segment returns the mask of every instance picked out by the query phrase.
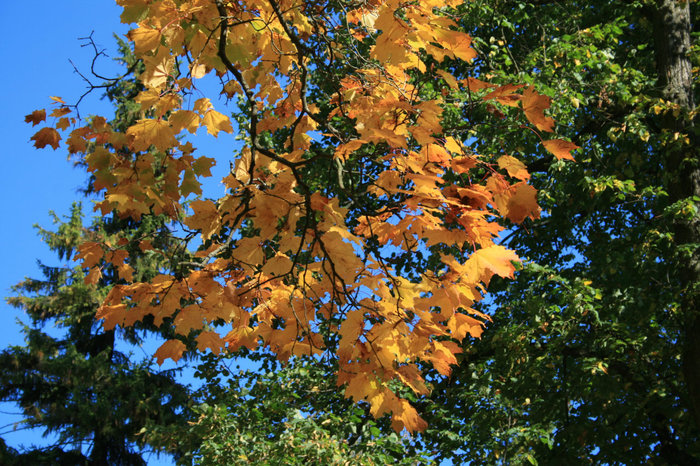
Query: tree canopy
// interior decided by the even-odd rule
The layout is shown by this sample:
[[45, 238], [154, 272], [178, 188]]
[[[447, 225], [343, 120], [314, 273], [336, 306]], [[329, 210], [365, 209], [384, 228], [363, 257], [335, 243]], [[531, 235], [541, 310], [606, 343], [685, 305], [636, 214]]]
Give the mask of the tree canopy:
[[[554, 131], [554, 121], [544, 113], [551, 100], [524, 84], [493, 85], [469, 76], [458, 81], [447, 69], [475, 57], [470, 35], [457, 29], [456, 2], [371, 2], [354, 6], [343, 2], [165, 2], [123, 1], [122, 21], [138, 23], [128, 35], [144, 68], [139, 77], [145, 88], [135, 97], [143, 115], [126, 129], [114, 128], [98, 115], [81, 127], [62, 100], [55, 97], [54, 127], [67, 132], [68, 152], [82, 155], [88, 170], [94, 174], [93, 190], [104, 193], [98, 209], [138, 220], [145, 215], [164, 215], [181, 225], [183, 249], [198, 235], [202, 244], [191, 257], [174, 256], [163, 272], [149, 281], [134, 279], [131, 250], [161, 252], [148, 235], [82, 243], [78, 257], [89, 271], [87, 284], [100, 280], [102, 258], [115, 266], [124, 284], [114, 285], [97, 314], [107, 328], [132, 325], [152, 314], [156, 326], [171, 318], [176, 333], [184, 338], [195, 331], [198, 350], [222, 351], [266, 345], [282, 359], [300, 355], [338, 358], [338, 381], [348, 397], [369, 402], [375, 417], [391, 411], [396, 429], [423, 430], [425, 423], [399, 390], [403, 385], [419, 396], [430, 393], [420, 367], [427, 363], [446, 377], [466, 335], [479, 336], [487, 316], [473, 308], [493, 276], [512, 277], [518, 256], [493, 241], [503, 230], [498, 217], [518, 223], [539, 217], [539, 208], [524, 165], [509, 154], [475, 154], [456, 135], [450, 122], [478, 96], [488, 108], [518, 107], [520, 115], [511, 122], [540, 134]], [[247, 146], [229, 160], [232, 169], [223, 181], [228, 193], [217, 199], [204, 198], [198, 178], [208, 175], [216, 159], [197, 155], [192, 143], [176, 136], [204, 127], [211, 136], [234, 131], [231, 118], [218, 110], [208, 97], [197, 98], [197, 81], [210, 73], [220, 78], [220, 92], [238, 103], [238, 129], [246, 133]], [[173, 338], [156, 351], [156, 359], [179, 358], [187, 346], [182, 338]], [[570, 158], [575, 145], [560, 139], [546, 139], [541, 145], [559, 158]], [[47, 125], [34, 135], [36, 147], [60, 146], [58, 129]], [[44, 120], [44, 109], [27, 116], [34, 124]], [[226, 324], [228, 333], [222, 335], [211, 327]]]
[[[670, 0], [598, 1], [345, 2], [121, 0], [123, 21], [136, 24], [129, 35], [140, 83], [130, 122], [117, 124], [97, 115], [81, 122], [72, 106], [55, 97], [49, 123], [33, 137], [36, 147], [64, 145], [92, 175], [91, 189], [101, 195], [97, 210], [129, 223], [163, 219], [162, 230], [135, 234], [126, 229], [83, 242], [77, 248], [88, 286], [108, 287], [97, 314], [106, 330], [153, 324], [168, 338], [155, 355], [159, 362], [191, 350], [212, 351], [200, 373], [210, 382], [197, 419], [179, 448], [196, 452], [197, 461], [275, 461], [287, 445], [302, 453], [299, 437], [318, 447], [302, 454], [320, 463], [348, 455], [380, 463], [406, 448], [412, 459], [513, 463], [696, 464], [700, 455], [700, 318], [697, 307], [700, 179], [694, 97], [698, 60], [695, 2]], [[242, 375], [225, 383], [251, 398], [226, 395], [221, 389], [219, 360], [228, 354], [256, 355], [269, 363], [270, 373]], [[246, 146], [228, 155], [201, 156], [194, 147], [198, 137], [237, 133]], [[200, 184], [215, 164], [230, 165], [223, 197], [212, 197]], [[242, 412], [275, 422], [248, 431], [238, 421]], [[411, 442], [389, 437], [386, 412], [395, 430], [424, 431]], [[139, 274], [141, 256], [160, 258], [157, 274]], [[223, 98], [201, 94], [205, 80], [215, 81]], [[38, 109], [26, 121], [41, 124], [48, 112]], [[362, 456], [377, 439], [384, 439], [374, 457]], [[290, 380], [304, 388], [302, 400], [289, 391]], [[154, 426], [155, 438], [175, 438], [169, 430]], [[270, 353], [286, 365], [272, 364]]]

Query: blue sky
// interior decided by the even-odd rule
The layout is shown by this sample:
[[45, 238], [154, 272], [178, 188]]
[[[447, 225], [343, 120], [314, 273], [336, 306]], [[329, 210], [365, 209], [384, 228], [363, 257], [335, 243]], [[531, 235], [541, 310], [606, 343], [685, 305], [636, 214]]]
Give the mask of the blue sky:
[[[0, 101], [2, 105], [2, 123], [0, 127], [0, 139], [3, 143], [2, 160], [3, 181], [0, 185], [0, 217], [2, 224], [0, 231], [0, 246], [3, 261], [0, 272], [0, 335], [1, 347], [24, 342], [16, 321], [22, 314], [6, 304], [3, 298], [11, 294], [10, 287], [25, 277], [39, 277], [37, 259], [56, 266], [58, 261], [36, 234], [33, 224], [51, 227], [48, 211], [53, 210], [60, 215], [67, 215], [73, 201], [80, 199], [76, 189], [85, 181], [85, 173], [72, 168], [63, 151], [36, 150], [29, 141], [35, 129], [24, 122], [24, 116], [33, 110], [48, 107], [50, 95], [58, 95], [70, 103], [83, 93], [84, 85], [74, 72], [69, 58], [81, 69], [89, 68], [91, 51], [82, 47], [78, 38], [90, 35], [93, 30], [96, 42], [113, 51], [113, 32], [125, 34], [129, 27], [119, 24], [119, 9], [113, 2], [89, 0], [64, 0], [31, 3], [0, 1], [0, 22], [4, 37], [0, 44], [0, 58], [5, 70], [0, 76]], [[22, 443], [42, 442], [38, 432], [19, 432], [3, 436], [12, 447]], [[17, 410], [4, 403], [1, 408], [0, 423], [3, 432], [13, 427], [6, 425], [19, 419], [6, 413]], [[94, 113], [108, 107], [96, 97], [86, 100], [85, 113]]]
[[[19, 2], [1, 2], [0, 7], [0, 21], [5, 34], [0, 46], [0, 59], [5, 66], [0, 78], [0, 99], [3, 111], [0, 138], [3, 142], [2, 163], [4, 178], [0, 186], [0, 218], [4, 226], [0, 230], [3, 265], [0, 269], [0, 287], [3, 297], [9, 294], [9, 287], [26, 276], [37, 276], [36, 259], [57, 262], [37, 235], [33, 225], [37, 223], [47, 227], [51, 225], [48, 211], [53, 210], [60, 215], [68, 214], [72, 201], [80, 199], [77, 190], [86, 178], [84, 172], [73, 169], [64, 152], [48, 149], [36, 150], [29, 139], [40, 126], [33, 128], [24, 122], [24, 116], [35, 109], [48, 108], [51, 94], [61, 96], [68, 102], [74, 101], [83, 91], [84, 85], [73, 70], [69, 58], [80, 68], [89, 68], [91, 51], [81, 47], [78, 38], [89, 35], [93, 30], [96, 41], [103, 46], [114, 50], [113, 32], [125, 34], [129, 27], [119, 24], [119, 7], [108, 1], [64, 0], [60, 2], [46, 1], [30, 4]], [[21, 343], [22, 339], [15, 324], [16, 312], [5, 304], [3, 299], [0, 320], [3, 345]], [[85, 101], [84, 114], [93, 113], [109, 107], [96, 96]]]
[[[73, 201], [82, 200], [90, 213], [89, 203], [83, 200], [78, 192], [86, 177], [85, 172], [73, 168], [64, 150], [34, 149], [30, 138], [38, 128], [24, 122], [24, 116], [36, 109], [50, 108], [50, 96], [60, 96], [69, 104], [74, 103], [85, 90], [85, 84], [74, 71], [71, 61], [82, 71], [88, 72], [94, 51], [78, 39], [92, 34], [95, 42], [111, 56], [116, 56], [114, 33], [124, 36], [130, 27], [119, 23], [121, 9], [111, 0], [62, 0], [31, 3], [0, 1], [0, 22], [5, 35], [0, 45], [0, 58], [5, 66], [0, 78], [0, 97], [2, 104], [2, 124], [0, 128], [0, 138], [3, 142], [2, 161], [4, 179], [0, 186], [0, 218], [2, 222], [0, 245], [3, 260], [0, 275], [0, 348], [24, 343], [17, 320], [23, 318], [22, 314], [5, 303], [4, 298], [11, 294], [10, 287], [25, 277], [40, 277], [37, 260], [50, 265], [59, 265], [58, 259], [38, 237], [32, 225], [37, 224], [50, 229], [52, 224], [49, 211], [53, 210], [60, 216], [67, 215]], [[19, 411], [8, 404], [0, 404], [0, 430], [4, 439], [11, 445], [42, 443], [40, 432], [20, 432], [5, 434], [19, 418], [8, 413]], [[96, 91], [80, 104], [81, 116], [98, 113], [111, 116], [111, 108]], [[218, 153], [228, 158], [232, 152], [233, 138], [227, 135], [204, 145], [204, 150]], [[107, 58], [101, 58], [96, 69], [105, 76], [113, 76], [118, 72]], [[168, 460], [151, 457], [148, 464], [169, 464]], [[146, 351], [153, 352], [159, 343], [150, 341]], [[218, 180], [213, 179], [207, 184], [214, 189]]]
[[[0, 348], [24, 343], [17, 320], [23, 318], [22, 313], [6, 304], [4, 298], [11, 295], [10, 287], [26, 277], [41, 277], [37, 264], [37, 259], [49, 265], [60, 265], [58, 259], [39, 238], [33, 225], [38, 224], [47, 229], [53, 228], [49, 210], [61, 216], [68, 215], [73, 201], [83, 201], [85, 211], [92, 216], [90, 203], [77, 192], [87, 179], [84, 171], [73, 168], [65, 150], [35, 149], [30, 138], [42, 125], [34, 127], [24, 122], [24, 116], [38, 109], [51, 107], [49, 96], [59, 96], [71, 105], [86, 91], [86, 83], [75, 73], [71, 60], [81, 72], [88, 74], [94, 53], [92, 47], [81, 47], [85, 42], [78, 39], [91, 34], [97, 45], [112, 57], [117, 56], [114, 34], [125, 35], [131, 27], [120, 23], [121, 8], [112, 0], [62, 0], [58, 1], [42, 1], [37, 4], [4, 1], [0, 2], [0, 23], [5, 36], [0, 45], [0, 58], [6, 70], [0, 76], [0, 97], [2, 104], [2, 124], [0, 128], [0, 139], [5, 144], [1, 153], [4, 179], [0, 186], [0, 217], [3, 226], [0, 230], [0, 245], [3, 261], [0, 270], [0, 342]], [[228, 161], [240, 144], [230, 135], [220, 134], [218, 139], [197, 137], [198, 154], [217, 158], [221, 161], [212, 171], [214, 176], [206, 181], [204, 190], [219, 198], [224, 188], [220, 184], [221, 175], [228, 170]], [[41, 432], [25, 431], [5, 434], [21, 418], [8, 413], [19, 411], [8, 404], [0, 404], [0, 434], [13, 447], [23, 444], [42, 443]], [[80, 105], [80, 115], [101, 114], [109, 118], [112, 113], [109, 103], [100, 99], [102, 93], [98, 91], [83, 100]], [[115, 76], [121, 71], [112, 64], [111, 58], [100, 57], [96, 69], [103, 76]], [[148, 341], [143, 351], [151, 355], [161, 342]], [[148, 464], [172, 464], [168, 459], [151, 457]], [[199, 85], [205, 92], [213, 87], [205, 81]], [[215, 107], [223, 107], [223, 103], [211, 96]], [[139, 349], [138, 356], [145, 354]]]

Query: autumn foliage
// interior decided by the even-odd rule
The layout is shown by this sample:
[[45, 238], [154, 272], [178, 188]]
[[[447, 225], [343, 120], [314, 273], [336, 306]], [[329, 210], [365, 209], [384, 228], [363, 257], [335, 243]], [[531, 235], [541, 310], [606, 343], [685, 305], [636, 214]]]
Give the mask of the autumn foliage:
[[[167, 215], [178, 228], [183, 245], [200, 235], [201, 245], [190, 257], [161, 249], [156, 237], [114, 237], [82, 244], [77, 257], [88, 271], [87, 282], [98, 283], [104, 263], [115, 265], [123, 283], [112, 288], [97, 315], [106, 328], [129, 326], [151, 314], [157, 324], [170, 323], [180, 337], [165, 342], [155, 354], [158, 361], [181, 358], [191, 337], [199, 350], [218, 352], [265, 346], [283, 359], [302, 354], [338, 358], [338, 383], [348, 397], [369, 402], [374, 417], [390, 412], [395, 429], [423, 430], [426, 424], [399, 391], [403, 385], [420, 396], [429, 392], [420, 367], [427, 364], [447, 376], [465, 337], [479, 337], [488, 317], [474, 309], [493, 276], [512, 277], [518, 256], [493, 241], [503, 229], [499, 218], [517, 223], [541, 215], [525, 164], [509, 154], [472, 154], [458, 134], [443, 128], [444, 109], [463, 104], [457, 96], [467, 94], [497, 116], [500, 106], [520, 109], [522, 131], [553, 132], [554, 121], [544, 113], [551, 101], [529, 86], [510, 84], [497, 86], [471, 77], [457, 80], [442, 63], [475, 58], [470, 36], [457, 30], [450, 14], [459, 0], [408, 2], [371, 0], [366, 2], [265, 0], [120, 0], [123, 22], [138, 24], [128, 35], [144, 68], [139, 78], [145, 87], [138, 96], [142, 117], [125, 131], [117, 131], [102, 116], [78, 121], [73, 108], [57, 97], [49, 115], [53, 125], [41, 128], [32, 139], [37, 147], [58, 147], [63, 137], [70, 153], [81, 156], [94, 177], [93, 189], [104, 194], [96, 209], [137, 220], [147, 215]], [[183, 136], [204, 127], [211, 136], [238, 131], [246, 133], [246, 146], [231, 160], [201, 156]], [[171, 267], [149, 282], [134, 281], [130, 252], [137, 249], [170, 257]], [[232, 165], [223, 181], [227, 193], [217, 200], [203, 197], [200, 181], [216, 162]], [[197, 81], [215, 74], [231, 108], [199, 95]], [[551, 138], [543, 146], [557, 157], [570, 159], [574, 144]], [[431, 257], [422, 270], [403, 270], [399, 258], [419, 254]], [[46, 112], [39, 109], [26, 117], [34, 126], [45, 120]], [[243, 113], [240, 125], [229, 116], [232, 108]], [[437, 83], [440, 92], [430, 92], [426, 83]]]

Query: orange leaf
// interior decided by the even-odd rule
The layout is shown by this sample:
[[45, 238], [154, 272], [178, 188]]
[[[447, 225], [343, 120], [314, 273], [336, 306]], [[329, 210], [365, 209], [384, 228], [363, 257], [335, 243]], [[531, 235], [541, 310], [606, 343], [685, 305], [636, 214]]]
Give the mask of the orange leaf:
[[46, 119], [46, 112], [44, 108], [40, 110], [36, 110], [29, 114], [25, 116], [25, 123], [32, 123], [32, 126], [35, 126], [40, 123]]
[[453, 170], [458, 173], [468, 173], [468, 171], [476, 166], [476, 161], [473, 157], [461, 156], [460, 157], [456, 157], [452, 159], [451, 164]]
[[465, 269], [468, 271], [469, 279], [474, 282], [480, 280], [488, 285], [490, 279], [494, 274], [506, 278], [513, 278], [515, 270], [514, 262], [519, 262], [520, 260], [514, 252], [500, 245], [495, 245], [480, 249], [470, 256], [465, 263]]
[[216, 356], [220, 353], [225, 343], [218, 333], [210, 331], [202, 331], [196, 339], [197, 343], [197, 349], [203, 352], [207, 349], [210, 349]]
[[435, 30], [435, 34], [438, 41], [442, 46], [454, 53], [455, 57], [465, 61], [470, 61], [477, 56], [476, 51], [471, 46], [472, 39], [467, 33], [447, 29], [437, 28]]
[[95, 316], [96, 320], [103, 320], [103, 328], [106, 330], [114, 329], [118, 325], [123, 325], [125, 316], [128, 311], [127, 304], [119, 303], [117, 304], [100, 306]]
[[48, 145], [50, 145], [55, 149], [59, 148], [59, 142], [62, 138], [54, 128], [44, 127], [29, 139], [35, 141], [34, 146], [38, 148], [43, 148]]
[[201, 309], [196, 305], [189, 305], [180, 310], [174, 320], [174, 322], [177, 333], [186, 336], [193, 329], [198, 329], [202, 328], [203, 320]]
[[523, 182], [514, 185], [514, 191], [509, 195], [507, 206], [508, 211], [506, 217], [514, 223], [521, 223], [525, 218], [530, 217], [534, 219], [540, 217], [540, 209], [537, 203], [537, 190], [533, 187]]
[[530, 174], [528, 173], [527, 168], [521, 161], [513, 157], [505, 155], [499, 158], [497, 162], [500, 168], [505, 169], [509, 175], [515, 178], [522, 180], [527, 180], [530, 178]]
[[437, 144], [429, 144], [421, 149], [420, 155], [428, 160], [426, 161], [444, 165], [448, 164], [451, 158], [448, 152], [441, 146]]
[[89, 273], [85, 276], [84, 281], [85, 285], [90, 285], [97, 284], [97, 283], [102, 276], [102, 273], [101, 268], [97, 267], [93, 267], [95, 268], [90, 269]]
[[571, 142], [559, 139], [551, 139], [543, 142], [544, 147], [551, 153], [555, 155], [559, 159], [563, 159], [574, 160], [574, 158], [570, 152], [579, 148], [581, 148], [575, 144]]
[[523, 92], [521, 101], [526, 118], [540, 130], [542, 131], [553, 132], [554, 124], [554, 120], [551, 118], [544, 115], [544, 110], [549, 108], [551, 99], [547, 96], [539, 94], [535, 91], [533, 86], [530, 86]]
[[78, 252], [73, 260], [76, 261], [82, 259], [82, 263], [81, 266], [85, 268], [92, 268], [104, 257], [104, 251], [102, 246], [100, 243], [92, 242], [86, 242], [77, 247]]
[[495, 87], [495, 85], [490, 83], [485, 82], [472, 77], [469, 77], [461, 81], [471, 91], [477, 91], [482, 89]]
[[71, 110], [67, 107], [63, 106], [53, 110], [50, 114], [51, 117], [61, 117], [71, 113]]
[[405, 400], [400, 400], [400, 409], [394, 412], [392, 419], [392, 426], [396, 432], [400, 431], [404, 428], [410, 433], [416, 432], [421, 432], [426, 429], [428, 425], [425, 420], [420, 417], [415, 409]]
[[61, 130], [66, 130], [71, 123], [71, 119], [67, 118], [68, 117], [64, 117], [59, 119], [56, 123], [55, 127]]
[[165, 359], [171, 358], [176, 363], [181, 357], [186, 348], [185, 344], [179, 340], [172, 339], [174, 340], [169, 340], [162, 344], [155, 353], [154, 356], [156, 358], [158, 365], [162, 365]]
[[437, 70], [437, 74], [438, 74], [444, 79], [448, 86], [455, 90], [459, 90], [459, 86], [457, 80], [449, 73], [443, 70]]
[[525, 86], [523, 85], [508, 84], [499, 87], [494, 90], [488, 94], [482, 99], [485, 101], [492, 100], [492, 99], [502, 104], [510, 106], [517, 106], [517, 102], [521, 99], [521, 96], [517, 94], [514, 94], [515, 91]]

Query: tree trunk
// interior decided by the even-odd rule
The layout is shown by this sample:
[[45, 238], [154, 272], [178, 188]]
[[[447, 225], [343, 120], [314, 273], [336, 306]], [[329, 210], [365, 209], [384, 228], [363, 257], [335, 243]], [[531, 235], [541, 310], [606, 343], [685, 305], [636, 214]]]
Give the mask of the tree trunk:
[[[652, 14], [658, 81], [664, 99], [680, 106], [682, 111], [678, 116], [670, 116], [662, 123], [668, 135], [679, 134], [678, 142], [668, 144], [669, 150], [664, 154], [668, 176], [667, 186], [671, 202], [676, 202], [700, 195], [700, 159], [698, 155], [698, 141], [693, 122], [688, 113], [695, 108], [692, 84], [692, 72], [689, 54], [691, 42], [690, 4], [688, 0], [657, 0], [655, 10]], [[689, 407], [695, 419], [696, 424], [700, 429], [700, 318], [698, 292], [700, 285], [700, 255], [698, 250], [689, 249], [688, 253], [680, 249], [677, 255], [679, 275], [683, 292], [680, 298], [684, 318], [683, 371], [689, 398]], [[700, 216], [696, 210], [692, 217], [676, 221], [674, 225], [675, 242], [678, 248], [700, 243]]]

